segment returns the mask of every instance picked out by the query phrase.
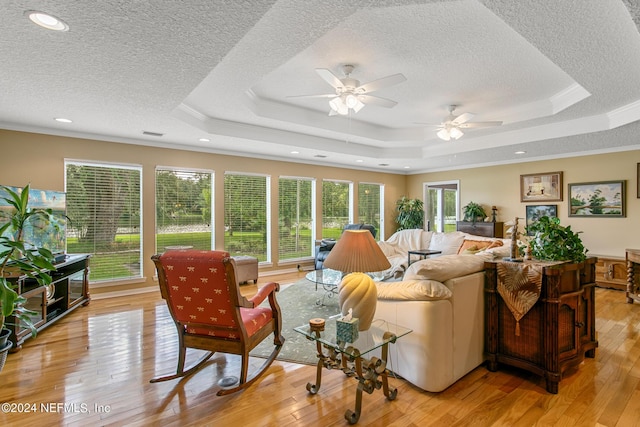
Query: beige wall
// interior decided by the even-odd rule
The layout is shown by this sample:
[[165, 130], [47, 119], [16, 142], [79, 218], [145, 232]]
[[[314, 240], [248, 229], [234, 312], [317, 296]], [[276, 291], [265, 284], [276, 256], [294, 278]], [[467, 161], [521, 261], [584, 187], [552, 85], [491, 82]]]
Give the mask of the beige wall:
[[[408, 177], [407, 190], [410, 197], [422, 197], [424, 183], [459, 179], [461, 206], [471, 201], [482, 204], [488, 214], [492, 204], [498, 208], [498, 221], [509, 221], [516, 217], [525, 218], [525, 205], [542, 204], [558, 204], [558, 216], [562, 225], [570, 225], [573, 231], [583, 231], [581, 237], [590, 254], [597, 255], [624, 256], [625, 248], [640, 248], [640, 201], [637, 197], [637, 165], [640, 160], [640, 150], [614, 153], [551, 160], [414, 175]], [[626, 218], [581, 218], [568, 216], [568, 203], [567, 184], [572, 183], [605, 181], [610, 180], [626, 180]], [[563, 200], [559, 202], [540, 203], [520, 202], [520, 175], [552, 172], [563, 171]]]
[[[403, 195], [422, 198], [423, 183], [448, 180], [460, 180], [461, 206], [472, 200], [489, 208], [494, 205], [498, 206], [498, 220], [507, 221], [517, 216], [524, 218], [527, 203], [520, 203], [520, 174], [563, 171], [563, 201], [556, 203], [562, 224], [571, 226], [576, 231], [583, 231], [582, 238], [590, 254], [624, 256], [625, 248], [640, 248], [640, 229], [638, 221], [640, 201], [637, 197], [637, 164], [640, 160], [640, 151], [633, 151], [497, 166], [412, 175], [408, 176], [239, 157], [178, 150], [163, 149], [100, 141], [0, 130], [0, 144], [3, 154], [0, 183], [7, 185], [22, 186], [28, 183], [37, 188], [64, 190], [64, 159], [136, 164], [143, 166], [144, 224], [155, 224], [154, 196], [155, 167], [159, 165], [213, 170], [219, 178], [226, 171], [263, 173], [276, 177], [283, 175], [313, 177], [320, 183], [322, 179], [337, 179], [385, 184], [386, 224], [382, 238], [389, 237], [395, 230], [395, 201]], [[567, 183], [592, 182], [606, 180], [627, 180], [626, 205], [627, 218], [582, 218], [568, 217]], [[149, 259], [155, 250], [154, 227], [146, 226], [144, 230], [144, 274], [148, 279], [154, 275], [153, 265]], [[215, 192], [217, 198], [215, 218], [223, 218], [222, 188], [223, 180], [217, 178]], [[216, 227], [216, 247], [223, 247], [223, 221], [218, 221]], [[277, 211], [277, 197], [272, 197], [272, 213]], [[272, 180], [272, 195], [277, 194], [277, 180]], [[277, 225], [274, 221], [272, 235], [277, 239]], [[274, 258], [274, 268], [282, 267]], [[318, 205], [322, 194], [318, 191]], [[319, 236], [320, 224], [318, 220], [317, 231]], [[151, 284], [149, 279], [142, 286]]]
[[[320, 186], [323, 179], [351, 180], [355, 183], [362, 182], [385, 184], [386, 207], [385, 211], [386, 223], [381, 237], [386, 238], [395, 231], [395, 201], [406, 193], [406, 176], [357, 170], [229, 156], [188, 151], [147, 147], [127, 144], [0, 130], [0, 143], [3, 155], [2, 167], [0, 171], [0, 183], [4, 185], [23, 186], [30, 182], [32, 187], [64, 191], [64, 159], [102, 162], [123, 163], [143, 166], [143, 220], [145, 225], [143, 233], [144, 263], [143, 274], [149, 279], [156, 273], [150, 258], [155, 251], [154, 226], [148, 226], [155, 223], [155, 167], [162, 166], [205, 169], [214, 171], [216, 175], [215, 184], [215, 218], [223, 218], [223, 180], [219, 178], [227, 171], [267, 174], [273, 177], [288, 176], [314, 177]], [[223, 248], [224, 223], [217, 220], [215, 232], [217, 248]], [[271, 179], [272, 212], [277, 212], [277, 179]], [[277, 221], [272, 221], [273, 248], [277, 248]], [[317, 197], [317, 206], [321, 206], [321, 192], [318, 186]], [[318, 217], [316, 232], [320, 237], [321, 223]], [[273, 258], [274, 268], [278, 267], [278, 260]], [[354, 203], [357, 207], [357, 193]]]

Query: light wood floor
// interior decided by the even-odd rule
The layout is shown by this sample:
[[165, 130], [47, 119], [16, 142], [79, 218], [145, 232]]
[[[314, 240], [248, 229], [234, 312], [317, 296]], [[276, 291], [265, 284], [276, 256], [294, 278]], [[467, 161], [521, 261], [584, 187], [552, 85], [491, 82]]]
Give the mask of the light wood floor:
[[[10, 355], [0, 377], [0, 403], [6, 403], [0, 416], [0, 425], [41, 426], [75, 425], [180, 426], [345, 426], [344, 411], [354, 407], [356, 381], [337, 371], [324, 371], [320, 392], [314, 396], [308, 394], [304, 386], [315, 379], [315, 367], [276, 361], [258, 382], [246, 390], [229, 396], [217, 397], [217, 379], [236, 372], [237, 357], [216, 355], [205, 369], [184, 380], [150, 384], [149, 378], [175, 370], [176, 355], [174, 329], [158, 293], [148, 295], [92, 301], [90, 305], [79, 309], [27, 342], [21, 351]], [[508, 366], [493, 374], [482, 365], [440, 394], [425, 392], [400, 379], [391, 379], [391, 384], [399, 389], [396, 401], [386, 401], [380, 389], [363, 396], [363, 413], [358, 424], [364, 426], [640, 426], [640, 304], [628, 305], [622, 292], [605, 289], [596, 289], [597, 326], [599, 345], [595, 359], [589, 359], [564, 377], [557, 395], [546, 393], [543, 379]], [[283, 284], [297, 280], [303, 272], [274, 278]], [[256, 285], [243, 286], [247, 295], [256, 291]], [[21, 413], [7, 413], [7, 408]], [[311, 342], [308, 351], [315, 351]]]

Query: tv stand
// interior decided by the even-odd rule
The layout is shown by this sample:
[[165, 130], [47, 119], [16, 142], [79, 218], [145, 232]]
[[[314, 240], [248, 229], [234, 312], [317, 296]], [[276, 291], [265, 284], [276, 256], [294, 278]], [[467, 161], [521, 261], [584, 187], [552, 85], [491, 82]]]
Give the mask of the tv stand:
[[[41, 286], [36, 280], [25, 275], [18, 275], [8, 278], [18, 293], [27, 300], [24, 307], [35, 312], [31, 319], [37, 331], [41, 331], [80, 306], [89, 304], [90, 298], [88, 287], [89, 262], [90, 254], [67, 254], [55, 260], [56, 270], [48, 272], [52, 278], [52, 283], [47, 286]], [[12, 333], [9, 339], [13, 342], [12, 353], [20, 350], [24, 341], [31, 337], [31, 330], [12, 316], [7, 319], [11, 325], [5, 325]]]

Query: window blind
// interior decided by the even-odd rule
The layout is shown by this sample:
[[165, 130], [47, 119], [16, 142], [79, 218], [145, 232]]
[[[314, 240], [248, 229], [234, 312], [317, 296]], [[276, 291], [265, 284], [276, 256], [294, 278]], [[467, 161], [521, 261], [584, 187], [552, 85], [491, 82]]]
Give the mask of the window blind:
[[260, 261], [270, 261], [269, 214], [270, 193], [269, 188], [269, 178], [265, 176], [231, 173], [227, 172], [224, 177], [224, 222], [225, 228], [224, 249], [233, 255], [248, 255], [256, 257]]
[[203, 250], [212, 250], [213, 238], [212, 228], [213, 220], [212, 190], [213, 173], [184, 170], [180, 170], [158, 167], [156, 171], [156, 251], [161, 252], [172, 247], [190, 247]]
[[353, 216], [351, 210], [351, 183], [339, 181], [325, 180], [322, 187], [322, 238], [339, 238], [345, 225], [348, 224]]
[[91, 282], [115, 280], [141, 277], [141, 168], [137, 167], [75, 162], [65, 162], [67, 213], [69, 220], [67, 231], [67, 253], [92, 253], [90, 277]]
[[374, 225], [378, 233], [377, 238], [381, 240], [382, 233], [381, 227], [383, 211], [383, 185], [372, 183], [359, 183], [358, 188], [358, 219], [360, 223], [362, 223]]
[[314, 180], [310, 178], [288, 178], [280, 177], [279, 182], [278, 200], [279, 212], [279, 245], [278, 252], [280, 260], [289, 260], [312, 256], [314, 251], [313, 220]]

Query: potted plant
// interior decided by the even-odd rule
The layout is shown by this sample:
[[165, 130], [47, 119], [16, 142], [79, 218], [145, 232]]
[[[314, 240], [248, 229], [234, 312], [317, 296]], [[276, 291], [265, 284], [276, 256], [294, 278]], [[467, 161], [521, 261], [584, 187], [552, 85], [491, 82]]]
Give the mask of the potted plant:
[[537, 221], [524, 228], [531, 236], [529, 240], [529, 246], [531, 254], [534, 258], [541, 260], [554, 261], [564, 261], [581, 262], [585, 260], [587, 251], [584, 246], [579, 236], [580, 232], [576, 233], [572, 231], [570, 226], [561, 226], [559, 218], [544, 216]]
[[[23, 307], [26, 299], [17, 293], [9, 278], [19, 275], [25, 275], [36, 280], [42, 287], [50, 284], [52, 280], [47, 271], [55, 270], [53, 254], [47, 248], [37, 248], [25, 240], [25, 226], [41, 227], [50, 223], [52, 216], [51, 209], [32, 209], [28, 207], [30, 186], [26, 185], [21, 192], [15, 190], [10, 187], [0, 186], [0, 200], [8, 209], [0, 211], [0, 354], [4, 354], [3, 360], [13, 343], [6, 341], [12, 331], [5, 328], [5, 321], [8, 316], [12, 316], [30, 329], [35, 337], [36, 331], [29, 315], [38, 314]], [[5, 336], [5, 344], [1, 343], [1, 335]]]
[[398, 213], [396, 220], [398, 227], [396, 231], [408, 229], [424, 229], [424, 202], [419, 199], [410, 199], [404, 196], [396, 202], [396, 209]]
[[473, 222], [479, 221], [483, 221], [487, 217], [486, 213], [481, 205], [472, 201], [471, 200], [468, 204], [463, 207], [463, 220]]

